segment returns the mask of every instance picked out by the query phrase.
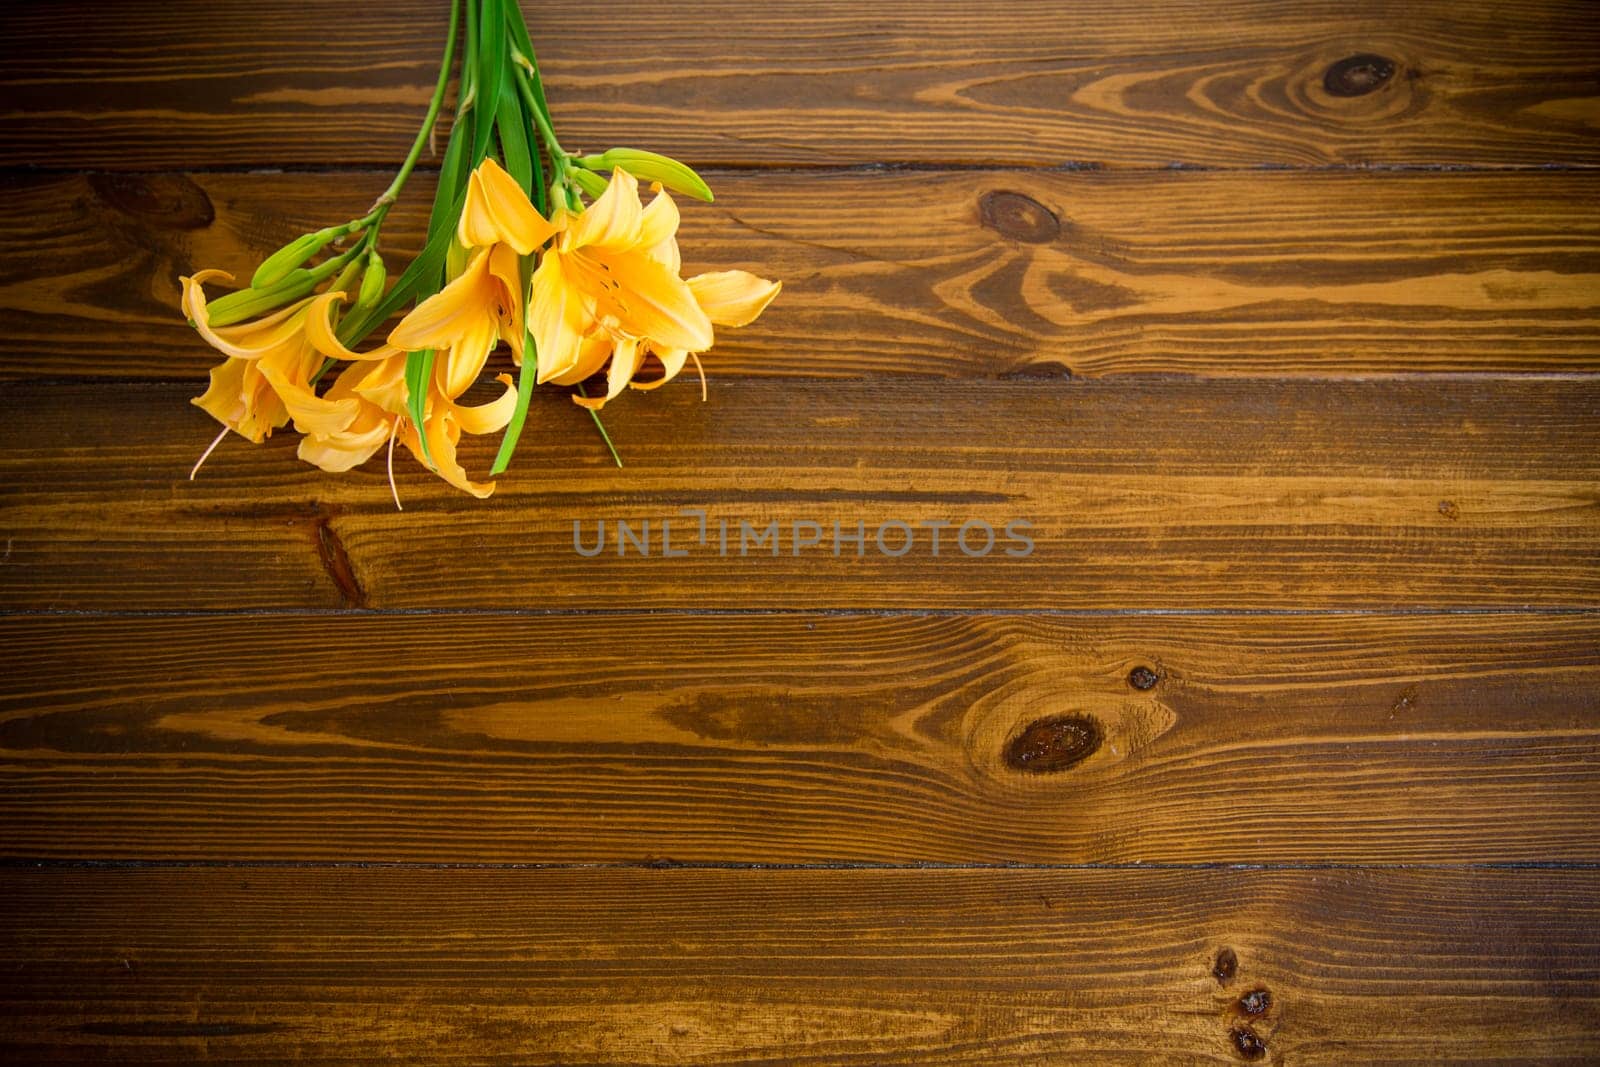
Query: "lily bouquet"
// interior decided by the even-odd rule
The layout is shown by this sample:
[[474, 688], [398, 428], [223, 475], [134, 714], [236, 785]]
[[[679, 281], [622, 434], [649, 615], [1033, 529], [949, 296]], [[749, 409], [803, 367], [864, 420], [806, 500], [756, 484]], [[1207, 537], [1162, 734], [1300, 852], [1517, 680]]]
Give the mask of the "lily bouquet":
[[[258, 264], [247, 287], [207, 300], [205, 284], [233, 277], [215, 269], [181, 278], [183, 313], [205, 341], [228, 358], [211, 371], [209, 388], [193, 401], [224, 425], [194, 471], [231, 431], [257, 444], [290, 422], [301, 435], [297, 455], [326, 471], [348, 471], [387, 447], [389, 483], [399, 507], [392, 466], [396, 442], [452, 485], [482, 499], [495, 483], [471, 481], [457, 457], [461, 434], [502, 434], [490, 476], [501, 474], [513, 456], [535, 386], [573, 387], [573, 401], [589, 409], [609, 448], [598, 411], [626, 387], [653, 389], [669, 381], [713, 344], [715, 326], [740, 327], [757, 318], [781, 286], [741, 270], [682, 277], [676, 236], [680, 216], [670, 191], [710, 202], [711, 190], [691, 168], [663, 155], [624, 147], [589, 156], [565, 151], [557, 140], [534, 51], [517, 0], [454, 0], [436, 87], [416, 139], [392, 183], [365, 215], [297, 237]], [[459, 54], [459, 88], [423, 250], [390, 285], [379, 247], [382, 227], [434, 133]], [[486, 404], [461, 403], [503, 341], [519, 373], [495, 375], [504, 391]], [[401, 311], [380, 347], [359, 347]], [[649, 182], [654, 197], [642, 204], [639, 182]], [[606, 371], [593, 396], [584, 383]]]

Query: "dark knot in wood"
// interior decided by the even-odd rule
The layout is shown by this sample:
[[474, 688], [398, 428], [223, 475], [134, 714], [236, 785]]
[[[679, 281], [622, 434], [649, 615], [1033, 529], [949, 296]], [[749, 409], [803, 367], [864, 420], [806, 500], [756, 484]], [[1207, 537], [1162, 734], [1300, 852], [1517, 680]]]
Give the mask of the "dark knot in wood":
[[1054, 213], [1034, 199], [1022, 193], [1007, 191], [992, 191], [983, 195], [980, 201], [980, 218], [983, 225], [1009, 238], [1028, 243], [1049, 243], [1060, 234], [1060, 223]]
[[1005, 762], [1014, 769], [1031, 773], [1049, 773], [1061, 771], [1076, 765], [1097, 751], [1104, 739], [1104, 731], [1098, 720], [1084, 713], [1041, 719], [1029, 725], [1007, 745], [1004, 755]]
[[1332, 64], [1325, 73], [1323, 83], [1327, 92], [1334, 97], [1355, 97], [1365, 95], [1380, 88], [1391, 80], [1396, 72], [1396, 65], [1394, 61], [1382, 56], [1364, 53], [1347, 57]]
[[1261, 1059], [1267, 1054], [1267, 1046], [1264, 1040], [1253, 1030], [1246, 1026], [1239, 1026], [1230, 1030], [1230, 1036], [1235, 1051], [1241, 1058], [1252, 1061]]
[[1136, 690], [1145, 691], [1152, 689], [1159, 681], [1159, 675], [1148, 666], [1141, 665], [1134, 668], [1128, 675], [1128, 684]]
[[103, 173], [89, 176], [90, 185], [98, 197], [117, 211], [157, 227], [181, 230], [199, 229], [209, 225], [215, 218], [214, 207], [205, 191], [184, 174], [163, 174], [147, 175]]
[[1238, 961], [1236, 952], [1228, 947], [1223, 947], [1217, 954], [1212, 970], [1212, 974], [1220, 984], [1225, 984], [1233, 979], [1237, 971]]
[[1237, 1003], [1238, 1010], [1243, 1014], [1251, 1016], [1261, 1016], [1271, 1009], [1272, 997], [1269, 990], [1262, 988], [1258, 988], [1241, 996]]

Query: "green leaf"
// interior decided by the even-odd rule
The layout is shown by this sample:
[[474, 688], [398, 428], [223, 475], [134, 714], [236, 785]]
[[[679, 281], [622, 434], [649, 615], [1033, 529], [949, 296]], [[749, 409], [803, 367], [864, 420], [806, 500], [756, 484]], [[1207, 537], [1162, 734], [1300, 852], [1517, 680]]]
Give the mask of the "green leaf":
[[517, 0], [506, 0], [505, 4], [512, 41], [520, 53], [526, 57], [532, 68], [532, 93], [539, 111], [547, 124], [553, 124], [542, 84], [537, 57]]
[[478, 77], [474, 104], [474, 133], [469, 170], [474, 169], [486, 156], [494, 126], [493, 118], [505, 79], [508, 57], [505, 39], [507, 23], [500, 0], [481, 0], [482, 6], [478, 26], [480, 39], [478, 43]]
[[525, 193], [532, 193], [534, 160], [529, 147], [527, 121], [518, 95], [508, 79], [502, 83], [497, 112], [497, 128], [507, 171], [518, 183]]
[[432, 458], [425, 430], [426, 403], [427, 393], [426, 384], [432, 372], [435, 356], [434, 350], [428, 349], [407, 354], [405, 377], [408, 393], [407, 400], [409, 413], [421, 444], [424, 460], [432, 470], [437, 468]]
[[501, 444], [490, 470], [490, 476], [498, 476], [506, 469], [513, 455], [525, 422], [532, 394], [537, 382], [537, 350], [531, 334], [531, 321], [526, 311], [531, 295], [531, 275], [536, 256], [521, 257], [521, 276], [524, 295], [523, 361], [518, 376], [518, 393], [513, 415], [504, 432]]

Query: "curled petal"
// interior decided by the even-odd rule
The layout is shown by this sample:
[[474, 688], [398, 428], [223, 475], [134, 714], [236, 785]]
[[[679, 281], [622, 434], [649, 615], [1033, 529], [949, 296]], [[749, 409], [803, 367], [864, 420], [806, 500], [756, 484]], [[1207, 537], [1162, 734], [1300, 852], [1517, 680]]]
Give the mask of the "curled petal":
[[[427, 436], [428, 449], [435, 466], [436, 473], [448, 483], [481, 499], [492, 495], [496, 483], [475, 483], [468, 478], [456, 455], [461, 429], [450, 411], [446, 410], [438, 417], [429, 419], [423, 429]], [[404, 432], [403, 439], [408, 449], [421, 461], [426, 462], [415, 427], [408, 425]]]
[[276, 429], [287, 423], [289, 416], [287, 410], [253, 361], [231, 357], [210, 371], [210, 385], [205, 393], [191, 401], [221, 423], [254, 443], [260, 443]]
[[182, 280], [184, 291], [183, 305], [186, 314], [194, 323], [196, 329], [207, 343], [222, 354], [239, 359], [253, 360], [277, 349], [304, 330], [301, 314], [314, 297], [308, 297], [259, 320], [231, 327], [214, 328], [210, 325], [202, 283], [208, 279], [222, 274], [216, 271], [203, 271]]
[[715, 325], [740, 328], [755, 320], [781, 290], [781, 283], [766, 280], [745, 271], [736, 270], [701, 274], [688, 279], [687, 283], [700, 307]]
[[449, 347], [474, 322], [491, 314], [494, 293], [489, 283], [490, 252], [486, 249], [475, 253], [460, 276], [409, 312], [389, 334], [388, 343], [396, 348], [411, 351]]
[[594, 410], [599, 410], [609, 401], [621, 393], [643, 362], [645, 355], [643, 348], [635, 339], [624, 337], [617, 340], [608, 371], [607, 391], [604, 397], [593, 397], [573, 396], [572, 400], [579, 405]]
[[359, 411], [359, 402], [353, 397], [332, 400], [317, 396], [311, 388], [303, 365], [296, 366], [294, 360], [275, 355], [260, 360], [257, 364], [263, 377], [280, 399], [294, 421], [296, 429], [304, 434], [327, 435], [342, 431], [354, 420]]
[[470, 177], [467, 196], [457, 230], [458, 241], [467, 246], [487, 246], [504, 242], [521, 255], [529, 254], [556, 234], [556, 228], [539, 214], [516, 181], [493, 158], [487, 158]]
[[300, 459], [326, 471], [336, 473], [349, 470], [371, 458], [388, 440], [392, 432], [393, 418], [364, 418], [346, 429], [334, 434], [323, 436], [303, 436], [296, 451]]
[[625, 171], [620, 169], [612, 171], [612, 177], [604, 193], [589, 206], [570, 226], [563, 249], [568, 251], [589, 247], [602, 251], [623, 251], [639, 243], [642, 212], [636, 179]]
[[653, 390], [672, 380], [680, 373], [687, 361], [688, 351], [681, 349], [670, 349], [656, 353], [664, 371], [660, 377], [642, 381], [635, 380], [630, 382], [631, 387], [640, 390]]
[[333, 291], [314, 298], [309, 309], [305, 326], [306, 336], [316, 350], [324, 356], [347, 361], [372, 361], [385, 359], [394, 355], [398, 350], [387, 345], [372, 351], [360, 353], [348, 349], [337, 339], [332, 322], [332, 313], [334, 305], [345, 300], [345, 293]]
[[502, 429], [508, 424], [514, 412], [518, 393], [510, 375], [502, 374], [496, 377], [496, 381], [507, 387], [496, 400], [477, 406], [453, 406], [453, 413], [463, 432], [478, 435], [492, 433]]

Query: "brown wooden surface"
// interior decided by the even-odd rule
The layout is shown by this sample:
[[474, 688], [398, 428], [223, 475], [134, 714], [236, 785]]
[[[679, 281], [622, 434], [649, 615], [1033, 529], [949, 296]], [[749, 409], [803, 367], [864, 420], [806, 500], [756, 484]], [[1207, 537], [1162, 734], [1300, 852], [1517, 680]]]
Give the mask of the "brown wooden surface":
[[[540, 396], [517, 462], [488, 507], [476, 504], [406, 458], [398, 460], [404, 512], [395, 512], [381, 460], [358, 475], [330, 476], [295, 461], [293, 437], [280, 436], [260, 448], [229, 440], [191, 484], [186, 475], [212, 435], [210, 420], [185, 403], [194, 387], [122, 384], [3, 385], [10, 416], [0, 427], [1, 516], [11, 554], [0, 576], [0, 604], [31, 610], [354, 607], [539, 609], [729, 608], [1210, 609], [1595, 607], [1600, 601], [1600, 450], [1573, 444], [1600, 442], [1600, 393], [1593, 379], [1470, 379], [1395, 382], [1117, 381], [717, 383], [707, 404], [691, 384], [629, 396], [606, 410], [627, 467], [615, 468], [580, 410], [557, 394]], [[884, 522], [986, 521], [997, 531], [1018, 518], [1033, 523], [1031, 556], [1008, 558], [1006, 537], [984, 558], [967, 558], [946, 531], [937, 558], [926, 530], [904, 556], [885, 556], [874, 537]], [[649, 557], [616, 551], [615, 521], [654, 524]], [[778, 553], [741, 544], [739, 523], [758, 529], [780, 522]], [[574, 523], [590, 548], [602, 521], [613, 531], [602, 554], [588, 559], [574, 551]], [[794, 553], [794, 522], [822, 524], [822, 544]], [[478, 439], [465, 454], [472, 469], [486, 470], [497, 440]], [[833, 524], [867, 531], [863, 550], [833, 541]], [[683, 508], [704, 508], [710, 524], [704, 548]], [[661, 522], [674, 520], [673, 547], [687, 556], [662, 559]], [[730, 524], [729, 556], [721, 556], [719, 522]]]
[[[585, 1064], [680, 1063], [1036, 1064], [1041, 1062], [1230, 1063], [1258, 1043], [1272, 1062], [1336, 1064], [1409, 1061], [1585, 1063], [1600, 1052], [1592, 962], [1600, 947], [1596, 871], [928, 870], [642, 871], [638, 870], [175, 869], [0, 871], [6, 900], [0, 933], [29, 959], [0, 973], [12, 1020], [0, 1048], [29, 1063], [62, 1060], [281, 1062], [288, 1048], [318, 1062]], [[85, 1006], [84, 988], [105, 989], [102, 1000]], [[295, 936], [283, 937], [284, 913], [294, 915]]]
[[[684, 206], [683, 242], [688, 271], [745, 265], [785, 279], [783, 297], [753, 327], [725, 333], [705, 362], [713, 375], [808, 377], [899, 374], [977, 377], [1018, 373], [1242, 375], [1586, 370], [1600, 354], [1595, 293], [1600, 285], [1600, 173], [1482, 174], [1247, 172], [1033, 172], [747, 173], [711, 172], [719, 203]], [[176, 314], [178, 275], [221, 264], [238, 271], [326, 219], [359, 216], [387, 184], [388, 173], [20, 176], [0, 182], [0, 236], [20, 254], [0, 263], [0, 306], [11, 328], [0, 339], [0, 377], [69, 375], [201, 379], [214, 358]], [[385, 231], [409, 255], [419, 243], [430, 187], [424, 180]]]
[[[13, 786], [0, 795], [0, 856], [160, 860], [572, 863], [855, 863], [1600, 862], [1600, 767], [1590, 758], [1600, 724], [1591, 696], [1600, 680], [1600, 626], [1592, 615], [1030, 616], [840, 616], [786, 615], [145, 617], [136, 619], [10, 618], [0, 632], [17, 665], [0, 713], [0, 750]], [[1030, 749], [1028, 727], [1059, 716], [1092, 721], [1092, 732]]]
[[[998, 7], [929, 0], [816, 0], [800, 5], [718, 0], [693, 7], [628, 0], [607, 5], [603, 18], [584, 5], [526, 4], [564, 145], [591, 150], [636, 143], [708, 165], [822, 165], [895, 163], [1043, 165], [1469, 164], [1518, 167], [1600, 162], [1593, 121], [1600, 25], [1587, 1], [1375, 0], [1312, 7], [1273, 0], [1149, 0], [1063, 7], [1054, 0], [1012, 0]], [[8, 61], [0, 84], [12, 102], [0, 122], [0, 164], [129, 169], [394, 163], [403, 157], [436, 73], [446, 6], [426, 0], [340, 7], [336, 20], [315, 0], [267, 4], [251, 0], [187, 0], [158, 6], [77, 2], [5, 4], [0, 30]]]
[[[687, 268], [745, 267], [785, 280], [778, 303], [709, 354], [710, 404], [690, 380], [606, 409], [627, 468], [611, 467], [585, 416], [558, 394], [538, 397], [520, 458], [489, 502], [465, 499], [404, 459], [397, 515], [379, 462], [340, 478], [295, 463], [292, 438], [224, 444], [193, 484], [185, 477], [215, 426], [189, 405], [213, 359], [176, 315], [176, 275], [209, 266], [241, 273], [294, 234], [364, 211], [405, 151], [434, 75], [444, 3], [73, 2], [0, 5], [0, 643], [0, 1056], [9, 1062], [701, 1064], [1595, 1063], [1600, 1052], [1600, 214], [1600, 22], [1587, 2], [1058, 2], [525, 5], [568, 147], [649, 146], [707, 168], [720, 199], [683, 212]], [[910, 555], [736, 557], [577, 557], [571, 523], [672, 518], [685, 506], [733, 521], [1030, 520], [1037, 548], [1027, 559]], [[385, 240], [393, 271], [415, 250], [434, 160], [426, 159]]]

